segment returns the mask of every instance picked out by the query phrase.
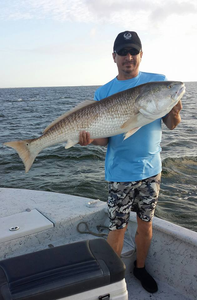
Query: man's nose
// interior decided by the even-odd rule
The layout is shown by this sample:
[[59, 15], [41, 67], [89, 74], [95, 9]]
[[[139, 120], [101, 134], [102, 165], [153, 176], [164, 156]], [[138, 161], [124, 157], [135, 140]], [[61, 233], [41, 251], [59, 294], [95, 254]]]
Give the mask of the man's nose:
[[127, 61], [128, 60], [132, 60], [133, 58], [133, 56], [128, 52], [126, 56]]

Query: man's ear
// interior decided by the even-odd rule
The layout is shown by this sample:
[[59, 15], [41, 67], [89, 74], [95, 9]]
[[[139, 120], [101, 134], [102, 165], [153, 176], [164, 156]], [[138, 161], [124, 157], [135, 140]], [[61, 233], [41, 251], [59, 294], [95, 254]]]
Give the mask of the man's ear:
[[116, 58], [115, 60], [116, 56], [116, 53], [114, 52], [113, 51], [112, 56], [114, 61], [116, 64]]

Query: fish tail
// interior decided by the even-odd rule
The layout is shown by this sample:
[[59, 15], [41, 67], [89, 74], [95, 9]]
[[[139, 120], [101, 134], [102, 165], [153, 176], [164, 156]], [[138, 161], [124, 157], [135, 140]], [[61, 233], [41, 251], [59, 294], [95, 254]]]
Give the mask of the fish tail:
[[30, 169], [36, 157], [40, 151], [33, 145], [32, 146], [32, 141], [34, 141], [37, 139], [31, 139], [27, 140], [13, 141], [4, 143], [4, 145], [5, 145], [12, 148], [16, 150], [19, 156], [22, 160], [25, 166], [25, 172], [27, 173]]

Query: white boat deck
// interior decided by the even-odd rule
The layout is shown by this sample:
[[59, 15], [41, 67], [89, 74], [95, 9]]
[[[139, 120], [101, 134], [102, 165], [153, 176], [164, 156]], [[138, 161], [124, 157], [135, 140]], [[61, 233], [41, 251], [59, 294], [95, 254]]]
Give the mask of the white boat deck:
[[[62, 194], [26, 190], [8, 189], [1, 188], [0, 191], [0, 201], [1, 205], [0, 216], [0, 229], [2, 228], [1, 224], [5, 224], [6, 220], [11, 220], [7, 225], [9, 235], [10, 235], [9, 228], [18, 226], [16, 215], [24, 212], [29, 213], [36, 210], [41, 214], [46, 217], [49, 222], [43, 225], [43, 219], [39, 224], [37, 220], [35, 231], [22, 221], [19, 226], [24, 232], [20, 235], [17, 231], [13, 231], [13, 238], [6, 238], [5, 227], [4, 225], [4, 231], [0, 231], [0, 260], [7, 258], [41, 250], [51, 246], [56, 246], [83, 240], [97, 238], [90, 234], [80, 234], [77, 230], [77, 225], [81, 222], [87, 222], [90, 230], [98, 233], [97, 225], [108, 226], [108, 219], [106, 211], [106, 203], [89, 199]], [[136, 230], [136, 222], [135, 214], [132, 214], [130, 220], [122, 255], [127, 268], [126, 275], [126, 279], [129, 296], [129, 300], [143, 300], [152, 299], [165, 300], [163, 299], [176, 300], [197, 299], [197, 233], [172, 224], [154, 217], [153, 226], [153, 239], [147, 260], [147, 268], [156, 280], [159, 288], [158, 292], [154, 294], [147, 293], [141, 286], [140, 282], [135, 278], [131, 272], [135, 258], [135, 249], [134, 238]], [[131, 249], [130, 257], [126, 257]], [[38, 220], [42, 219], [39, 215]], [[104, 228], [102, 232], [107, 231]], [[83, 230], [83, 226], [79, 228]]]
[[191, 299], [186, 296], [183, 295], [177, 291], [173, 288], [166, 284], [157, 280], [158, 286], [158, 292], [153, 294], [150, 294], [143, 289], [140, 284], [138, 280], [134, 278], [133, 274], [130, 278], [129, 275], [126, 279], [128, 292], [129, 294], [129, 300], [148, 300], [146, 299], [154, 300], [179, 300], [186, 300]]

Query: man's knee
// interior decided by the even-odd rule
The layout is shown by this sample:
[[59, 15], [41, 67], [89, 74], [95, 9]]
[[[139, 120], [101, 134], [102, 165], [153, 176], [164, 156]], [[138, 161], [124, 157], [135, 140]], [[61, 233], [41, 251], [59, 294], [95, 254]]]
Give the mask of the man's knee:
[[110, 230], [108, 236], [109, 238], [109, 236], [114, 238], [115, 239], [121, 238], [125, 236], [124, 235], [126, 231], [128, 225], [127, 225], [123, 228], [114, 230]]
[[127, 228], [127, 226], [121, 229], [114, 230], [109, 232], [107, 240], [110, 245], [119, 256], [120, 256], [122, 250], [124, 239], [124, 235]]
[[138, 216], [137, 218], [137, 224], [138, 222], [137, 233], [135, 234], [142, 234], [148, 236], [150, 236], [151, 235], [152, 237], [152, 221], [148, 222], [141, 220]]

